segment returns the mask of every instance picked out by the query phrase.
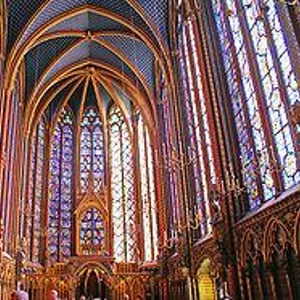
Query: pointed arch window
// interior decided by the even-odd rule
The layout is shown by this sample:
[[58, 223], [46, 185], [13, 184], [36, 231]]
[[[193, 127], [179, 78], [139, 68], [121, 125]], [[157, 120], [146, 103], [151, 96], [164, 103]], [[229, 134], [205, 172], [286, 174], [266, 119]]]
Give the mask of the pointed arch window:
[[110, 157], [111, 175], [112, 210], [113, 237], [114, 241], [114, 255], [117, 261], [122, 261], [126, 262], [134, 260], [135, 242], [135, 217], [136, 205], [134, 195], [133, 153], [132, 141], [128, 127], [121, 111], [117, 106], [113, 106], [110, 111], [109, 116]]
[[31, 161], [29, 189], [29, 195], [27, 205], [27, 234], [30, 252], [30, 259], [35, 262], [39, 262], [39, 253], [41, 238], [41, 210], [43, 195], [43, 180], [45, 164], [44, 162], [45, 158], [45, 121], [43, 117], [38, 125], [35, 133], [32, 138], [31, 147]]
[[157, 229], [156, 206], [155, 183], [154, 181], [153, 156], [148, 130], [144, 123], [141, 115], [138, 116], [138, 139], [139, 159], [141, 183], [141, 195], [142, 225], [144, 237], [144, 261], [152, 261], [156, 259], [157, 255]]
[[214, 153], [213, 144], [212, 140], [214, 136], [213, 119], [209, 114], [210, 104], [204, 91], [204, 78], [203, 71], [200, 67], [200, 50], [198, 45], [197, 26], [192, 18], [189, 18], [185, 24], [179, 14], [178, 30], [179, 58], [179, 69], [181, 77], [184, 105], [185, 119], [187, 123], [186, 132], [187, 156], [190, 161], [191, 171], [193, 179], [193, 188], [195, 201], [192, 205], [193, 209], [194, 218], [200, 221], [199, 226], [200, 237], [204, 236], [211, 231], [210, 219], [209, 198], [210, 191], [217, 183], [216, 169], [217, 163]]
[[[55, 118], [56, 122], [46, 131], [44, 118], [39, 124], [31, 144], [31, 159], [29, 168], [32, 175], [29, 184], [29, 195], [26, 218], [27, 224], [26, 236], [30, 238], [31, 259], [37, 262], [40, 255], [42, 226], [46, 226], [46, 248], [48, 252], [50, 263], [62, 262], [73, 254], [87, 254], [112, 255], [120, 262], [134, 262], [140, 259], [151, 262], [157, 258], [158, 246], [158, 232], [153, 151], [148, 130], [143, 121], [141, 113], [133, 115], [132, 111], [136, 111], [133, 105], [128, 112], [132, 119], [127, 120], [119, 107], [114, 104], [107, 112], [108, 145], [105, 144], [102, 124], [97, 108], [92, 106], [86, 108], [76, 126], [73, 113], [69, 107], [64, 108], [60, 115]], [[103, 205], [85, 208], [83, 213], [78, 216], [76, 224], [72, 226], [72, 215], [78, 213], [78, 208], [75, 204], [75, 199], [82, 200], [82, 196], [90, 196], [76, 193], [76, 189], [74, 185], [77, 167], [79, 167], [79, 178], [82, 185], [81, 191], [86, 192], [93, 178], [94, 191], [103, 193], [91, 193], [97, 198], [103, 195]], [[110, 153], [108, 163], [109, 171], [110, 193], [106, 193], [106, 189], [101, 191], [105, 169], [105, 145]], [[41, 216], [41, 207], [47, 207], [47, 215]], [[79, 139], [75, 138], [75, 127], [81, 129], [78, 133]], [[111, 203], [107, 203], [106, 195], [111, 195]], [[78, 149], [79, 160], [74, 160]], [[71, 248], [76, 238], [76, 249]], [[132, 121], [134, 130], [130, 131]], [[74, 226], [76, 233], [71, 233]], [[111, 254], [111, 245], [114, 250]], [[48, 116], [49, 111], [43, 115]], [[47, 178], [47, 183], [42, 177]], [[111, 223], [112, 229], [108, 228]]]
[[72, 217], [73, 169], [74, 134], [73, 123], [73, 116], [71, 112], [66, 109], [62, 113], [58, 122], [55, 126], [54, 131], [51, 137], [50, 168], [49, 193], [48, 218], [48, 249], [51, 263], [63, 260], [71, 255], [71, 221]]
[[284, 13], [280, 8], [279, 2], [273, 0], [259, 1], [228, 1], [213, 0], [212, 5], [215, 18], [230, 95], [240, 147], [240, 157], [242, 162], [244, 183], [248, 191], [249, 201], [249, 210], [254, 209], [260, 206], [262, 202], [272, 199], [276, 194], [291, 187], [300, 181], [299, 162], [297, 158], [298, 145], [296, 144], [295, 133], [290, 120], [289, 111], [296, 102], [300, 102], [299, 87], [293, 67], [290, 50], [287, 41], [287, 37], [283, 32], [283, 21], [278, 11]]
[[[159, 112], [162, 131], [161, 134], [161, 140], [163, 140], [162, 148], [163, 158], [168, 164], [165, 170], [165, 183], [166, 193], [168, 196], [168, 207], [170, 208], [170, 212], [168, 218], [166, 231], [164, 232], [164, 236], [170, 236], [177, 239], [178, 233], [177, 231], [180, 225], [181, 216], [180, 206], [179, 183], [179, 177], [178, 173], [176, 169], [173, 165], [173, 153], [177, 147], [177, 142], [175, 133], [176, 131], [176, 127], [174, 119], [174, 114], [172, 102], [171, 98], [169, 97], [166, 79], [165, 79], [161, 73], [158, 88], [158, 92], [160, 99], [161, 104], [159, 108]], [[176, 250], [174, 246], [174, 251]]]
[[92, 173], [94, 181], [94, 191], [99, 192], [103, 184], [104, 176], [105, 162], [103, 126], [99, 114], [97, 107], [89, 107], [85, 109], [81, 122], [80, 145], [80, 173], [81, 191], [84, 192], [88, 189], [88, 176]]

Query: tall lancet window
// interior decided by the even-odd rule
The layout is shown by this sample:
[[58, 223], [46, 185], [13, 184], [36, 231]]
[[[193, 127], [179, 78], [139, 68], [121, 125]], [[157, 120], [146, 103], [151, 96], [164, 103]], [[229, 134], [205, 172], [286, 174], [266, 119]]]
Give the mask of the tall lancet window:
[[141, 115], [139, 115], [138, 124], [138, 140], [139, 158], [141, 182], [141, 195], [142, 225], [144, 237], [144, 261], [152, 261], [156, 259], [157, 253], [157, 229], [156, 206], [155, 184], [154, 179], [153, 158], [152, 147], [151, 147], [149, 134], [147, 128], [144, 123]]
[[88, 181], [89, 175], [92, 175], [94, 180], [94, 189], [96, 192], [100, 191], [104, 178], [104, 169], [105, 165], [104, 152], [104, 145], [103, 128], [97, 107], [88, 107], [85, 111], [82, 118], [81, 123], [80, 146], [80, 173], [81, 191], [84, 192], [88, 189]]
[[165, 169], [165, 180], [166, 194], [168, 195], [167, 204], [170, 208], [170, 212], [168, 216], [168, 219], [166, 231], [164, 233], [165, 238], [169, 232], [170, 237], [177, 238], [177, 230], [180, 226], [181, 218], [182, 220], [180, 209], [179, 182], [179, 177], [176, 166], [172, 164], [173, 153], [176, 149], [177, 142], [175, 133], [176, 131], [176, 126], [174, 120], [174, 115], [172, 101], [168, 93], [167, 84], [165, 78], [161, 76], [158, 87], [158, 93], [160, 98], [161, 104], [159, 108], [159, 112], [161, 123], [162, 130], [161, 134], [161, 138], [164, 142], [162, 148], [163, 158], [168, 164]]
[[110, 154], [111, 176], [112, 208], [112, 216], [114, 247], [114, 256], [117, 261], [133, 261], [135, 258], [135, 215], [136, 205], [134, 195], [134, 186], [132, 141], [128, 127], [121, 111], [117, 106], [113, 106], [110, 111], [109, 116]]
[[270, 0], [260, 1], [256, 0], [230, 1], [213, 0], [212, 4], [218, 32], [228, 84], [240, 147], [240, 153], [243, 169], [244, 183], [248, 191], [249, 199], [249, 209], [254, 209], [260, 206], [262, 202], [269, 200], [279, 193], [291, 187], [300, 181], [299, 161], [297, 161], [297, 147], [294, 130], [291, 125], [289, 111], [296, 102], [300, 102], [299, 86], [293, 68], [290, 50], [287, 45], [288, 36], [284, 35], [282, 25], [284, 21], [280, 18], [284, 15], [283, 5], [278, 1]]
[[205, 236], [210, 230], [210, 220], [209, 197], [210, 189], [217, 184], [216, 179], [216, 173], [215, 160], [213, 154], [212, 136], [214, 132], [212, 128], [213, 120], [209, 116], [209, 102], [208, 98], [204, 93], [204, 81], [203, 70], [200, 69], [200, 63], [198, 41], [196, 35], [197, 28], [191, 18], [184, 24], [179, 17], [179, 33], [178, 37], [179, 49], [179, 63], [185, 109], [185, 119], [187, 123], [186, 131], [187, 155], [191, 168], [191, 172], [194, 180], [191, 186], [193, 186], [195, 200], [193, 204], [194, 214], [199, 222], [200, 237]]
[[64, 110], [62, 113], [58, 122], [55, 126], [51, 139], [50, 168], [49, 191], [48, 220], [48, 249], [51, 263], [63, 260], [71, 255], [71, 228], [73, 181], [73, 157], [74, 143], [73, 120], [72, 113], [68, 110]]
[[27, 235], [29, 244], [28, 246], [30, 250], [30, 259], [36, 263], [39, 259], [39, 254], [41, 234], [41, 208], [43, 196], [43, 181], [45, 162], [44, 163], [45, 151], [45, 122], [44, 118], [42, 118], [32, 139], [31, 148], [31, 164], [29, 188], [29, 197], [27, 205]]

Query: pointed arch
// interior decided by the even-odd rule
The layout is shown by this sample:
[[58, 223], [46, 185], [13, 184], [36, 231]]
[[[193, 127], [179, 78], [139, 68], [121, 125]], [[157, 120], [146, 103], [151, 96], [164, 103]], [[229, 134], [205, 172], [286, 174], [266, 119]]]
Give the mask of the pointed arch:
[[144, 32], [136, 26], [133, 26], [130, 21], [119, 15], [107, 10], [106, 9], [89, 5], [85, 5], [70, 10], [66, 13], [59, 15], [42, 25], [35, 33], [30, 35], [25, 38], [23, 35], [27, 29], [34, 20], [29, 21], [29, 22], [20, 35], [19, 41], [23, 39], [21, 44], [17, 40], [9, 54], [7, 66], [7, 74], [11, 75], [5, 82], [5, 86], [13, 88], [16, 71], [23, 58], [27, 53], [51, 27], [67, 19], [84, 12], [89, 11], [111, 19], [118, 22], [130, 30], [134, 34], [153, 51], [155, 56], [161, 64], [164, 73], [170, 82], [173, 83], [174, 81], [173, 75], [171, 69], [171, 62], [169, 54], [166, 50], [166, 47], [161, 44], [161, 40], [158, 40], [158, 45]]
[[298, 257], [300, 254], [300, 211], [298, 211], [295, 222], [294, 235], [294, 248]]
[[[149, 130], [151, 130], [151, 135], [155, 135], [155, 129], [157, 126], [157, 121], [156, 110], [152, 111], [149, 102], [151, 102], [153, 107], [154, 99], [153, 95], [149, 99], [144, 92], [136, 88], [134, 82], [122, 74], [120, 74], [118, 70], [106, 64], [92, 60], [88, 60], [75, 63], [62, 70], [57, 74], [55, 74], [53, 80], [42, 85], [40, 89], [34, 92], [31, 98], [30, 98], [26, 107], [24, 119], [26, 120], [24, 127], [24, 131], [27, 135], [32, 129], [31, 129], [37, 121], [37, 117], [41, 115], [52, 100], [61, 88], [55, 89], [53, 92], [53, 87], [58, 83], [68, 78], [72, 81], [76, 81], [78, 83], [84, 79], [84, 75], [89, 76], [92, 69], [95, 69], [95, 79], [101, 84], [102, 84], [112, 98], [120, 105], [122, 103], [115, 94], [112, 83], [112, 81], [116, 82], [116, 85], [120, 87], [120, 79], [121, 79], [122, 88], [124, 88], [134, 103], [139, 106], [148, 124]], [[123, 113], [127, 113], [123, 107]], [[129, 121], [128, 124], [130, 126]]]
[[265, 227], [264, 236], [264, 242], [263, 246], [264, 254], [264, 258], [266, 262], [271, 262], [272, 260], [272, 256], [275, 252], [279, 257], [284, 257], [285, 253], [286, 250], [289, 245], [291, 245], [291, 240], [289, 232], [285, 225], [279, 220], [275, 218], [271, 218]]
[[158, 228], [157, 219], [156, 200], [155, 185], [154, 170], [153, 151], [148, 130], [140, 113], [138, 113], [138, 125], [137, 123], [138, 131], [138, 145], [139, 169], [141, 189], [141, 201], [140, 205], [142, 213], [141, 219], [144, 244], [144, 261], [153, 261], [156, 259], [158, 252]]
[[250, 256], [253, 261], [257, 260], [258, 251], [260, 250], [259, 247], [260, 244], [257, 236], [253, 230], [249, 229], [244, 234], [241, 240], [242, 247], [241, 250], [241, 265], [242, 267], [246, 266], [247, 260]]
[[255, 210], [265, 202], [275, 198], [280, 193], [291, 188], [300, 182], [299, 159], [296, 154], [300, 150], [295, 138], [296, 130], [292, 123], [290, 112], [300, 99], [298, 66], [299, 68], [299, 61], [290, 50], [295, 47], [299, 53], [299, 46], [296, 42], [292, 45], [285, 31], [284, 12], [275, 0], [265, 1], [264, 6], [258, 1], [229, 1], [213, 0], [212, 5], [212, 10], [215, 20], [223, 62], [223, 69], [226, 74], [231, 105], [240, 149], [238, 154], [241, 164], [243, 181], [247, 190], [248, 200], [248, 210]]
[[73, 195], [73, 176], [74, 158], [73, 149], [75, 144], [74, 133], [74, 126], [73, 115], [70, 109], [66, 108], [62, 113], [58, 122], [55, 126], [52, 136], [50, 137], [51, 143], [49, 169], [49, 184], [48, 189], [49, 200], [48, 207], [47, 246], [49, 255], [49, 259], [51, 263], [62, 261], [71, 255], [71, 231], [72, 217]]
[[133, 142], [130, 138], [129, 131], [121, 111], [115, 104], [110, 108], [109, 115], [109, 140], [111, 176], [112, 211], [112, 217], [114, 244], [114, 255], [117, 261], [122, 261], [129, 262], [135, 260], [136, 234], [135, 220], [136, 208], [133, 167]]
[[94, 191], [98, 193], [103, 186], [105, 182], [104, 178], [105, 176], [105, 147], [104, 142], [103, 124], [99, 112], [98, 108], [95, 106], [90, 106], [85, 108], [82, 117], [80, 121], [80, 174], [81, 192], [85, 192], [88, 187], [88, 179], [91, 174], [94, 182]]
[[45, 184], [43, 180], [44, 173], [46, 169], [45, 155], [46, 147], [46, 121], [44, 117], [42, 117], [32, 137], [31, 142], [31, 155], [29, 181], [29, 189], [27, 203], [26, 207], [27, 213], [27, 231], [26, 235], [28, 239], [29, 258], [35, 262], [39, 262], [40, 255], [39, 250], [41, 246], [41, 233], [42, 229], [41, 225], [43, 198], [43, 190]]

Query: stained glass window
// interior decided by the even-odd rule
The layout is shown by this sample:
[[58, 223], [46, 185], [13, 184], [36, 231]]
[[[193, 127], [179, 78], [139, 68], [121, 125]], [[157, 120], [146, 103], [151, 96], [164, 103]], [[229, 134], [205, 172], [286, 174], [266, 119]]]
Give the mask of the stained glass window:
[[187, 124], [186, 130], [187, 144], [187, 155], [191, 168], [191, 172], [193, 179], [193, 183], [195, 199], [193, 206], [194, 219], [198, 219], [199, 223], [200, 237], [205, 236], [210, 230], [210, 221], [209, 198], [210, 188], [217, 185], [216, 172], [216, 160], [213, 154], [213, 148], [212, 139], [214, 135], [213, 122], [208, 113], [209, 105], [208, 99], [204, 95], [203, 70], [200, 69], [200, 62], [198, 42], [196, 34], [196, 27], [192, 19], [188, 19], [187, 23], [183, 24], [179, 15], [178, 44], [179, 42], [179, 64], [185, 108], [185, 117]]
[[[34, 175], [29, 184], [29, 190], [27, 228], [27, 236], [31, 238], [32, 259], [39, 256], [42, 223], [41, 214], [41, 209], [46, 202], [48, 206], [48, 214], [45, 221], [47, 226], [47, 237], [46, 246], [51, 264], [63, 261], [70, 256], [74, 237], [72, 233], [72, 214], [76, 208], [76, 204], [83, 198], [82, 191], [86, 193], [92, 178], [94, 191], [98, 192], [104, 184], [105, 160], [105, 143], [102, 123], [97, 108], [90, 106], [85, 109], [82, 118], [78, 120], [79, 138], [76, 142], [74, 130], [75, 125], [73, 113], [68, 107], [62, 111], [55, 124], [50, 127], [48, 136], [43, 120], [39, 125], [31, 144], [30, 165], [30, 172]], [[132, 110], [128, 112], [132, 119], [126, 119], [124, 114], [118, 106], [113, 105], [108, 111], [107, 122], [109, 159], [111, 198], [113, 202], [107, 204], [111, 211], [105, 217], [98, 208], [92, 207], [86, 210], [81, 216], [79, 222], [79, 248], [81, 253], [85, 255], [98, 254], [103, 255], [108, 253], [105, 242], [112, 231], [112, 237], [113, 255], [117, 261], [128, 262], [135, 262], [141, 259], [152, 261], [157, 258], [158, 250], [158, 232], [153, 151], [148, 130], [143, 121], [142, 114], [138, 113], [133, 115]], [[173, 193], [179, 211], [176, 181], [171, 183]], [[43, 179], [45, 166], [49, 166], [49, 176], [47, 187]], [[50, 144], [49, 153], [49, 162], [44, 162], [46, 142]], [[81, 186], [77, 190], [74, 185], [77, 167], [79, 168], [78, 176]], [[112, 230], [106, 230], [105, 218], [111, 221]], [[79, 150], [79, 160], [75, 160], [76, 149]], [[48, 193], [46, 198], [42, 197], [42, 190]], [[171, 168], [175, 175], [177, 169]], [[135, 128], [131, 133], [130, 128]], [[138, 238], [141, 243], [136, 242]]]
[[153, 158], [152, 149], [150, 143], [150, 139], [149, 134], [147, 128], [144, 123], [142, 118], [139, 114], [138, 124], [139, 158], [140, 167], [141, 187], [141, 198], [142, 216], [144, 239], [144, 245], [145, 261], [152, 261], [156, 259], [157, 253], [157, 229], [156, 206], [155, 184], [154, 181]]
[[110, 111], [109, 118], [110, 150], [111, 178], [112, 208], [112, 216], [114, 247], [114, 255], [117, 261], [133, 261], [135, 258], [135, 213], [136, 205], [134, 195], [134, 182], [133, 167], [132, 146], [132, 142], [129, 130], [121, 111], [117, 106], [113, 106]]
[[34, 190], [35, 186], [34, 177], [35, 170], [36, 152], [36, 137], [34, 136], [31, 144], [30, 155], [31, 160], [30, 161], [30, 168], [29, 172], [30, 176], [29, 185], [28, 199], [26, 207], [26, 237], [28, 238], [29, 246], [28, 248], [31, 249], [31, 239], [30, 239], [32, 232], [32, 211], [34, 200], [34, 194], [35, 194]]
[[248, 191], [250, 209], [257, 208], [262, 202], [273, 198], [277, 193], [289, 188], [300, 181], [299, 161], [297, 163], [297, 146], [293, 137], [294, 133], [289, 118], [288, 112], [292, 105], [300, 100], [299, 88], [293, 68], [289, 51], [282, 28], [279, 11], [278, 2], [273, 0], [257, 1], [244, 0], [240, 2], [236, 1], [227, 1], [213, 0], [212, 4], [221, 47], [223, 59], [236, 125], [240, 148], [240, 157], [242, 162], [244, 183]]
[[45, 162], [44, 164], [45, 146], [45, 122], [43, 118], [42, 118], [32, 139], [31, 148], [31, 163], [30, 174], [29, 191], [29, 195], [27, 205], [27, 236], [29, 238], [30, 260], [37, 262], [39, 259], [39, 254], [41, 234], [41, 208], [43, 196], [43, 180], [44, 170]]
[[54, 132], [51, 138], [50, 169], [49, 192], [48, 221], [48, 248], [51, 262], [61, 261], [65, 258], [70, 256], [71, 252], [71, 229], [73, 181], [72, 179], [73, 171], [73, 159], [74, 139], [72, 114], [69, 110], [64, 110], [59, 120], [54, 129]]
[[104, 222], [103, 218], [101, 214], [96, 208], [91, 208], [85, 211], [81, 219], [80, 226], [80, 245], [82, 249], [82, 253], [85, 255], [96, 254], [102, 254], [105, 250], [105, 246], [104, 242], [105, 236], [105, 229]]
[[94, 190], [99, 191], [103, 183], [104, 175], [104, 168], [105, 164], [104, 153], [104, 141], [102, 123], [100, 119], [99, 114], [97, 108], [93, 107], [90, 107], [85, 110], [81, 123], [80, 148], [80, 176], [81, 188], [82, 192], [86, 191], [88, 186], [88, 179], [90, 175], [93, 175], [94, 183]]
[[[173, 108], [171, 102], [171, 100], [168, 95], [166, 82], [163, 76], [161, 76], [159, 88], [158, 92], [160, 96], [161, 102], [159, 109], [162, 132], [161, 138], [164, 142], [162, 146], [163, 159], [166, 163], [164, 171], [166, 181], [165, 188], [165, 192], [168, 196], [168, 205], [170, 208], [170, 213], [168, 217], [168, 226], [167, 230], [164, 234], [165, 237], [176, 238], [178, 237], [178, 230], [181, 225], [180, 222], [181, 218], [180, 209], [178, 187], [178, 164], [177, 166], [178, 158], [174, 156], [176, 152], [177, 154], [176, 140], [173, 129], [174, 129], [174, 121]], [[176, 249], [174, 246], [174, 252]]]
[[[6, 153], [6, 159], [2, 160], [3, 166], [0, 176], [0, 216], [2, 220], [4, 229], [4, 239], [9, 240], [13, 239], [13, 232], [11, 229], [13, 225], [16, 207], [14, 201], [11, 200], [16, 198], [16, 191], [15, 184], [18, 179], [18, 175], [15, 171], [18, 167], [17, 163], [19, 158], [20, 140], [18, 137], [20, 129], [20, 95], [22, 86], [20, 83], [19, 75], [15, 82], [15, 86], [11, 96], [10, 101], [2, 101], [3, 106], [0, 115], [0, 119], [2, 114], [6, 114], [6, 120], [3, 116], [0, 133], [6, 134], [6, 138], [3, 139], [3, 134], [0, 145], [3, 151], [2, 153]], [[12, 243], [5, 243], [5, 249], [3, 250], [10, 252], [13, 247]]]

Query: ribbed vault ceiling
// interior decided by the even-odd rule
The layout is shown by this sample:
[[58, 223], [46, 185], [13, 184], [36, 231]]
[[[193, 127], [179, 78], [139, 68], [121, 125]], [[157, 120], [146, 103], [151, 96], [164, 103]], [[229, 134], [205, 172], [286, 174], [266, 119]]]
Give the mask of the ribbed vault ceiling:
[[164, 73], [168, 73], [167, 67], [169, 62], [168, 31], [168, 0], [151, 1], [143, 0], [136, 1], [128, 0], [36, 0], [26, 1], [12, 0], [7, 3], [8, 15], [8, 56], [7, 71], [11, 76], [6, 85], [12, 86], [18, 69], [24, 60], [26, 85], [25, 91], [26, 113], [29, 120], [28, 127], [37, 121], [36, 116], [41, 114], [47, 107], [54, 113], [67, 102], [75, 109], [80, 109], [80, 105], [75, 103], [85, 95], [92, 94], [97, 101], [102, 101], [102, 106], [106, 107], [111, 100], [122, 106], [121, 91], [125, 92], [128, 97], [141, 108], [149, 122], [153, 122], [155, 118], [154, 82], [155, 64], [159, 64]]

